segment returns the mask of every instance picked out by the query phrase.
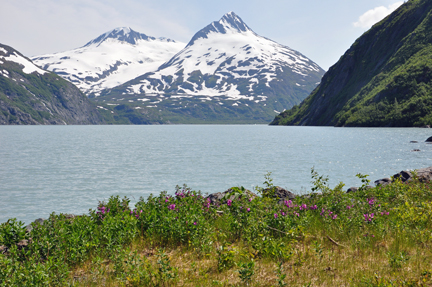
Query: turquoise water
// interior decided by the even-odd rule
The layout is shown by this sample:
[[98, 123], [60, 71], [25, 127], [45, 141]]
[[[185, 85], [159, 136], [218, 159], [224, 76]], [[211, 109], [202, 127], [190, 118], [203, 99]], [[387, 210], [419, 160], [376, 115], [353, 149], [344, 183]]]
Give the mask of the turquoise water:
[[[249, 189], [262, 184], [267, 171], [271, 172], [275, 184], [298, 193], [307, 193], [310, 189], [310, 171], [312, 167], [321, 174], [329, 176], [332, 188], [340, 181], [346, 182], [346, 188], [361, 185], [356, 173], [369, 174], [372, 181], [395, 174], [401, 170], [432, 166], [432, 146], [423, 142], [432, 134], [431, 129], [400, 128], [277, 127], [262, 125], [164, 125], [160, 126], [0, 126], [0, 223], [13, 216], [27, 223], [39, 217], [48, 217], [51, 212], [83, 214], [111, 195], [129, 196], [133, 203], [151, 193], [156, 194], [164, 190], [173, 193], [176, 185], [186, 184], [192, 188], [207, 193], [223, 191], [233, 186], [243, 186]], [[420, 148], [420, 153], [411, 151]], [[413, 140], [420, 143], [409, 143]]]

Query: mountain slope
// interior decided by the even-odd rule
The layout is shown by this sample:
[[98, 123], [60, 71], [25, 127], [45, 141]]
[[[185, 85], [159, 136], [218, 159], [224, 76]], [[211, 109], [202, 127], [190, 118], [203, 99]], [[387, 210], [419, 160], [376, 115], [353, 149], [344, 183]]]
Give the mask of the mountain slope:
[[321, 83], [301, 105], [283, 113], [275, 118], [272, 124], [289, 125], [379, 126], [419, 126], [432, 125], [432, 2], [427, 0], [410, 0], [401, 6], [394, 12], [361, 36], [340, 59], [323, 77]]
[[42, 70], [28, 59], [11, 47], [0, 44], [0, 124], [99, 124], [105, 122], [94, 104], [89, 101], [87, 97], [72, 84], [53, 73]]
[[82, 47], [69, 51], [32, 57], [33, 62], [45, 69], [56, 73], [65, 79], [73, 83], [88, 95], [93, 95], [98, 96], [101, 90], [117, 86], [148, 72], [155, 71], [158, 67], [169, 59], [184, 47], [185, 43], [177, 42], [170, 39], [151, 37], [128, 28], [116, 28], [92, 40]]
[[223, 118], [251, 122], [269, 122], [279, 112], [301, 102], [318, 84], [324, 72], [317, 64], [296, 51], [256, 34], [234, 13], [230, 12], [217, 21], [212, 23], [195, 34], [187, 46], [155, 71], [144, 74], [120, 86], [103, 91], [95, 100], [115, 103], [124, 100], [133, 101], [147, 107], [154, 107], [162, 112], [173, 114], [204, 122]]

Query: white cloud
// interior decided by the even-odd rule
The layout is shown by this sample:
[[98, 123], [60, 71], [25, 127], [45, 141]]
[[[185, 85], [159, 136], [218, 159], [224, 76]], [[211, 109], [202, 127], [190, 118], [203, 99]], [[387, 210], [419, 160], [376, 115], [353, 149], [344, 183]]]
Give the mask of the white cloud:
[[356, 22], [352, 24], [356, 27], [365, 28], [370, 28], [376, 23], [380, 21], [390, 14], [405, 2], [399, 1], [395, 3], [388, 6], [389, 7], [381, 6], [377, 7], [373, 9], [369, 10], [360, 16], [357, 22]]

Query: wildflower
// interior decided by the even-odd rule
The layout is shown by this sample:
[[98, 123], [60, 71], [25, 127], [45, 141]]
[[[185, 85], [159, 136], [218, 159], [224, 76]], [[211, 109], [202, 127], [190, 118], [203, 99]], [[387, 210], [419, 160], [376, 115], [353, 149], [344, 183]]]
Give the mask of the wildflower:
[[252, 200], [252, 198], [249, 198], [249, 202], [253, 201]]
[[197, 222], [194, 222], [193, 225], [197, 225]]
[[315, 206], [311, 206], [310, 209], [312, 210], [316, 210], [318, 208], [317, 205], [313, 205]]
[[276, 212], [274, 215], [275, 220], [276, 219], [278, 218], [278, 214]]
[[175, 208], [175, 204], [171, 204], [167, 207], [171, 210], [174, 210]]
[[283, 216], [287, 215], [283, 212], [281, 212], [281, 215]]
[[332, 218], [334, 221], [337, 217], [337, 216], [336, 213]]
[[247, 208], [247, 212], [250, 212], [250, 208]]
[[232, 200], [228, 199], [227, 204], [229, 206], [231, 206], [232, 202]]
[[351, 206], [347, 206], [347, 209], [350, 210], [351, 208]]
[[374, 213], [370, 213], [372, 214], [364, 214], [364, 218], [366, 222], [371, 222], [374, 217]]

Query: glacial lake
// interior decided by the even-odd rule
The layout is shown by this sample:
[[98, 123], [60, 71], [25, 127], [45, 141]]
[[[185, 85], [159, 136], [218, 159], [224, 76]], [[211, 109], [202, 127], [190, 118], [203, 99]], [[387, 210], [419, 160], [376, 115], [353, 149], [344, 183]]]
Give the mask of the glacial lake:
[[432, 165], [432, 145], [424, 143], [432, 134], [432, 130], [415, 128], [344, 128], [322, 127], [280, 127], [261, 125], [157, 125], [151, 126], [0, 126], [0, 224], [13, 216], [27, 224], [40, 217], [47, 218], [51, 212], [82, 214], [113, 195], [128, 196], [133, 205], [141, 196], [145, 198], [151, 193], [156, 195], [165, 190], [169, 193], [174, 193], [176, 185], [186, 184], [194, 190], [200, 190], [204, 193], [222, 192], [233, 186], [243, 186], [249, 189], [263, 185], [265, 173], [272, 172], [273, 183], [299, 194], [310, 192], [311, 185], [311, 168], [314, 167], [319, 174], [329, 176], [331, 188], [341, 181], [346, 184], [345, 188], [362, 185], [356, 173], [368, 174], [371, 181], [392, 175], [404, 169], [417, 169]]

